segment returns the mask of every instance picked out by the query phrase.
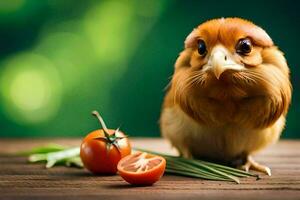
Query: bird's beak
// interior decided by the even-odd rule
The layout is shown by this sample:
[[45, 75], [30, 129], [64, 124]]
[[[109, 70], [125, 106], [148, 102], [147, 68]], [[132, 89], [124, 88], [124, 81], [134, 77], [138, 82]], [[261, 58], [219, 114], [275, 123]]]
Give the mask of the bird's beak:
[[211, 69], [217, 79], [219, 79], [223, 72], [224, 72], [227, 70], [241, 70], [245, 67], [239, 64], [238, 64], [233, 60], [231, 55], [225, 47], [221, 46], [217, 46], [212, 49], [211, 55], [207, 64], [211, 66]]

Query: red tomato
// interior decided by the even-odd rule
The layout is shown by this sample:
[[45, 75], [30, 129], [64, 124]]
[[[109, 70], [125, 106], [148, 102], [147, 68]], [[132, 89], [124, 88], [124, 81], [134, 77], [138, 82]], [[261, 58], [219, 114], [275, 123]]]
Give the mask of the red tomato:
[[130, 155], [127, 156], [120, 160], [118, 164], [118, 171], [121, 177], [126, 181], [131, 184], [136, 185], [151, 185], [153, 184], [161, 178], [165, 170], [166, 165], [166, 161], [163, 157], [150, 154], [143, 152], [137, 152], [137, 153]]
[[117, 165], [121, 158], [125, 157], [131, 153], [131, 147], [128, 139], [123, 132], [117, 130], [107, 129], [105, 124], [100, 115], [95, 111], [93, 113], [99, 120], [103, 128], [103, 129], [96, 130], [88, 134], [83, 140], [80, 149], [80, 156], [83, 163], [85, 167], [90, 171], [96, 174], [115, 174], [117, 171]]

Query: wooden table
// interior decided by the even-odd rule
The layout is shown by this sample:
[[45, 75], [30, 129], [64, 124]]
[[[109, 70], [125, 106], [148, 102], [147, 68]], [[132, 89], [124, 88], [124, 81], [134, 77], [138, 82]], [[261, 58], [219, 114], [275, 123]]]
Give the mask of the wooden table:
[[[28, 164], [25, 157], [7, 155], [7, 153], [11, 153], [51, 142], [67, 145], [80, 145], [80, 140], [76, 139], [43, 139], [27, 140], [0, 139], [0, 199], [8, 200], [11, 199], [56, 199], [96, 199], [100, 200], [105, 199], [112, 199], [117, 200], [124, 199], [128, 200], [133, 199], [178, 199], [182, 200], [193, 199], [285, 199], [300, 199], [300, 141], [294, 141], [288, 140], [282, 141], [256, 156], [256, 160], [271, 167], [273, 176], [269, 177], [265, 175], [258, 181], [253, 178], [249, 178], [241, 179], [241, 184], [203, 180], [192, 178], [166, 175], [158, 182], [155, 185], [146, 187], [133, 187], [124, 182], [120, 176], [94, 176], [85, 170], [81, 169], [61, 167], [56, 167], [46, 170], [43, 164]], [[171, 153], [176, 153], [167, 142], [161, 139], [132, 139], [133, 146]]]

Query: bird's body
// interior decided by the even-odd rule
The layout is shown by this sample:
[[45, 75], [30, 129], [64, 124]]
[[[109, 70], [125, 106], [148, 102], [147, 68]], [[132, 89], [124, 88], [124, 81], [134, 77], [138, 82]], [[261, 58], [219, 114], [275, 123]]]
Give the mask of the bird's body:
[[[210, 127], [201, 125], [192, 119], [177, 106], [171, 106], [165, 108], [162, 114], [162, 122], [164, 125], [164, 134], [180, 152], [183, 156], [187, 157], [206, 158], [227, 163], [241, 159], [245, 159], [244, 156], [254, 153], [270, 144], [275, 143], [278, 139], [285, 124], [285, 118], [281, 117], [276, 123], [269, 127], [260, 129], [242, 127], [237, 124], [233, 123]], [[224, 112], [225, 107], [220, 112]]]
[[247, 21], [237, 18], [224, 18], [209, 21], [199, 26], [186, 38], [184, 50], [176, 61], [174, 74], [171, 81], [170, 87], [165, 97], [160, 121], [162, 134], [176, 147], [183, 156], [187, 157], [204, 158], [229, 163], [234, 163], [238, 160], [245, 160], [246, 169], [253, 168], [270, 174], [269, 168], [261, 165], [252, 160], [251, 155], [267, 146], [277, 141], [285, 125], [285, 117], [291, 100], [291, 87], [289, 79], [289, 70], [283, 55], [273, 44], [272, 40], [262, 29]]

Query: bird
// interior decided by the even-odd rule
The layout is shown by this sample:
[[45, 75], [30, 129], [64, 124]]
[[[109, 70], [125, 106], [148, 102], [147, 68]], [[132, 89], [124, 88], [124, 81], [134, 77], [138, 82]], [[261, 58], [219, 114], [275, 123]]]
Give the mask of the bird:
[[184, 46], [175, 63], [174, 68], [162, 105], [159, 123], [162, 136], [168, 140], [184, 158], [204, 159], [226, 164], [248, 171], [251, 169], [271, 176], [271, 169], [267, 166], [254, 161], [253, 156], [268, 146], [277, 142], [286, 124], [286, 116], [290, 105], [292, 94], [292, 86], [290, 80], [290, 71], [283, 53], [274, 43], [265, 30], [248, 20], [236, 17], [210, 19], [193, 29], [184, 42]]

